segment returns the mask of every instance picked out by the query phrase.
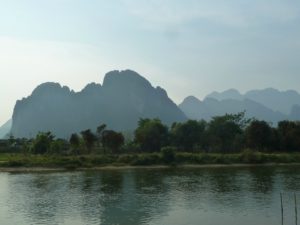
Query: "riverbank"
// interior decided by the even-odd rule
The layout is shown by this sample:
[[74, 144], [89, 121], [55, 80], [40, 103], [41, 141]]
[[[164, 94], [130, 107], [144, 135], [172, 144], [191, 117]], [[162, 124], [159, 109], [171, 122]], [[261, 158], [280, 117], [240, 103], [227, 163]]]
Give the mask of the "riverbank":
[[84, 169], [104, 168], [108, 169], [121, 168], [133, 168], [144, 167], [142, 168], [168, 167], [172, 166], [183, 167], [227, 166], [258, 165], [273, 165], [300, 164], [300, 153], [265, 153], [259, 152], [245, 151], [241, 153], [224, 154], [218, 153], [175, 153], [171, 154], [155, 153], [149, 153], [110, 155], [87, 155], [71, 156], [49, 155], [35, 155], [13, 154], [0, 154], [0, 171], [17, 171], [36, 170], [40, 171], [47, 170]]
[[97, 171], [120, 170], [131, 170], [136, 169], [157, 170], [174, 168], [179, 169], [190, 169], [221, 168], [240, 168], [263, 167], [270, 167], [279, 166], [284, 167], [291, 166], [295, 166], [299, 167], [300, 163], [268, 163], [264, 164], [206, 164], [202, 165], [196, 164], [192, 164], [170, 165], [163, 165], [141, 166], [134, 166], [126, 165], [118, 166], [110, 165], [98, 167], [80, 167], [76, 168], [56, 167], [0, 167], [0, 172], [24, 173], [39, 172], [56, 172], [79, 171]]

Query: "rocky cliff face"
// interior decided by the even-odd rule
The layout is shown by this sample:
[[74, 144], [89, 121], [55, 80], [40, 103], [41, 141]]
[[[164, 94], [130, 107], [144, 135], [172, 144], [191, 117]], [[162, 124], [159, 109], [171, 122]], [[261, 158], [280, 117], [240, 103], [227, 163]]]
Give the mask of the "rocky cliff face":
[[72, 91], [67, 87], [63, 87], [56, 83], [46, 83], [39, 86], [33, 91], [32, 95], [17, 102], [14, 111], [13, 116], [12, 133], [17, 137], [34, 137], [38, 131], [52, 131], [57, 137], [68, 138], [71, 133], [80, 131], [86, 129], [94, 129], [100, 124], [105, 123], [111, 129], [126, 131], [135, 129], [139, 118], [160, 118], [164, 123], [170, 124], [176, 121], [182, 121], [186, 120], [186, 116], [167, 95], [166, 91], [159, 87], [155, 88], [144, 78], [135, 72], [130, 70], [124, 71], [113, 71], [106, 74], [102, 85], [93, 83], [88, 85], [80, 92], [76, 93]]

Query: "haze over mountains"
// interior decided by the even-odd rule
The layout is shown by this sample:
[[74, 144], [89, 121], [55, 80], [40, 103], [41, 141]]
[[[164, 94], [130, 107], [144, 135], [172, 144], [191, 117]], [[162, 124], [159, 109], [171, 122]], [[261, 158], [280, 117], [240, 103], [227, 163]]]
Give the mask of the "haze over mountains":
[[132, 131], [136, 128], [139, 118], [160, 118], [164, 124], [170, 125], [174, 122], [180, 122], [189, 119], [202, 119], [209, 120], [214, 116], [223, 115], [227, 113], [237, 113], [242, 111], [246, 111], [246, 116], [252, 118], [252, 117], [270, 122], [274, 124], [282, 120], [300, 120], [300, 95], [295, 91], [287, 91], [281, 92], [275, 89], [255, 90], [242, 94], [235, 89], [231, 89], [220, 93], [214, 92], [208, 95], [201, 101], [195, 97], [189, 96], [178, 106], [169, 98], [166, 91], [159, 87], [153, 87], [150, 82], [136, 72], [129, 70], [123, 71], [112, 71], [106, 74], [102, 84], [90, 83], [81, 92], [75, 92], [66, 87], [56, 83], [45, 83], [38, 86], [29, 97], [17, 101], [14, 110], [12, 121], [10, 121], [0, 128], [0, 139], [10, 131], [16, 137], [25, 137], [29, 138], [34, 136], [40, 131], [51, 131], [58, 137], [65, 138], [69, 138], [71, 133], [78, 132], [87, 129], [95, 130], [97, 126], [103, 123], [107, 124], [108, 128], [120, 131]]

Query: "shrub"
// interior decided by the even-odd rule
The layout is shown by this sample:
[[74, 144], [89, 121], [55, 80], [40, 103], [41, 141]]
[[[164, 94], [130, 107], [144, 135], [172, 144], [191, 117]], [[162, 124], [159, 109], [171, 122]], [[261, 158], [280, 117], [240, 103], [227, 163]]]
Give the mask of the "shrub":
[[161, 151], [162, 153], [162, 158], [163, 162], [167, 163], [168, 164], [172, 163], [173, 161], [174, 163], [175, 157], [175, 153], [176, 149], [173, 147], [163, 147]]
[[161, 158], [158, 154], [154, 153], [150, 154], [139, 154], [137, 158], [130, 164], [134, 165], [153, 165], [161, 163]]
[[131, 154], [132, 155], [128, 154], [124, 154], [126, 155], [120, 155], [118, 158], [117, 162], [120, 163], [130, 164], [135, 161], [138, 157], [137, 155]]
[[261, 153], [253, 151], [254, 150], [247, 149], [245, 150], [241, 153], [241, 161], [245, 163], [261, 163], [263, 162], [263, 158]]

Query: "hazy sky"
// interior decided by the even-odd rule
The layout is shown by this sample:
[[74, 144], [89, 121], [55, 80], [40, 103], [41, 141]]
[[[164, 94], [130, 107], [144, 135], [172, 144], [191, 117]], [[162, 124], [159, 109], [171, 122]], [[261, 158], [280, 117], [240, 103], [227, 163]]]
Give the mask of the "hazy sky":
[[272, 87], [283, 90], [290, 89], [300, 90], [300, 0], [294, 0], [172, 0], [6, 0], [0, 0], [0, 125], [10, 118], [16, 100], [29, 95], [38, 84], [48, 81], [57, 81], [75, 90], [80, 90], [89, 82], [101, 83], [105, 73], [114, 69], [132, 69], [143, 75], [155, 86], [161, 86], [166, 89], [173, 100], [178, 103], [185, 97], [192, 94], [200, 98], [214, 90], [221, 91], [233, 87], [242, 91]]

